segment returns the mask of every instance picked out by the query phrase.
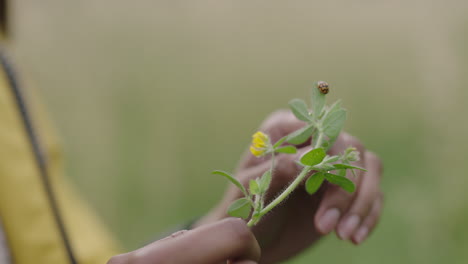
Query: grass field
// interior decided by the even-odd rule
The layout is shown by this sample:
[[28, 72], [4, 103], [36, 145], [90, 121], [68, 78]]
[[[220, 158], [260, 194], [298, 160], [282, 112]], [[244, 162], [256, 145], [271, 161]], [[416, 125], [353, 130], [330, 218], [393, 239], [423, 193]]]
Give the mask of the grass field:
[[[212, 169], [232, 170], [259, 123], [272, 111], [286, 107], [289, 100], [296, 97], [307, 98], [313, 81], [326, 80], [331, 84], [331, 100], [342, 98], [350, 114], [346, 128], [382, 157], [385, 167], [383, 186], [386, 196], [386, 206], [380, 226], [364, 245], [356, 247], [332, 237], [288, 263], [409, 263], [468, 263], [468, 205], [466, 168], [468, 96], [468, 1], [462, 1], [189, 1], [52, 1], [18, 0], [13, 6], [13, 51], [24, 74], [40, 92], [61, 134], [68, 160], [67, 167], [69, 176], [83, 195], [94, 207], [127, 249], [133, 249], [171, 226], [204, 214], [222, 195], [227, 182], [209, 175]], [[216, 191], [206, 192], [215, 185]]]

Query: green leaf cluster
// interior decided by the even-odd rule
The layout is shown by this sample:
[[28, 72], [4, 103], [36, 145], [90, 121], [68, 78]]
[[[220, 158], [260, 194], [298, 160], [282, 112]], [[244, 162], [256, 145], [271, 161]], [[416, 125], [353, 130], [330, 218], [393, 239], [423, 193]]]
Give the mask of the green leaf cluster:
[[[253, 205], [252, 201], [251, 196], [247, 191], [245, 187], [235, 177], [229, 173], [220, 170], [216, 170], [211, 173], [223, 176], [236, 186], [244, 195], [245, 197], [236, 200], [229, 206], [228, 210], [228, 214], [231, 216], [246, 219], [249, 217], [251, 209]], [[250, 192], [254, 191], [258, 193], [259, 187], [255, 180], [253, 185], [251, 181], [249, 188]]]
[[253, 208], [255, 212], [256, 211], [260, 211], [263, 207], [263, 197], [266, 193], [268, 189], [271, 182], [272, 177], [271, 170], [266, 171], [262, 176], [249, 182], [249, 186], [248, 190], [243, 186], [239, 180], [229, 173], [222, 171], [216, 170], [218, 171], [213, 171], [213, 174], [221, 175], [227, 179], [237, 187], [245, 196], [236, 200], [229, 206], [228, 210], [228, 214], [231, 216], [246, 219], [248, 218]]
[[327, 156], [323, 148], [317, 148], [311, 150], [303, 155], [300, 162], [308, 172], [316, 171], [315, 173], [308, 178], [305, 185], [306, 190], [309, 194], [313, 194], [318, 191], [324, 180], [337, 185], [349, 192], [355, 192], [355, 183], [344, 176], [346, 175], [329, 173], [332, 171], [345, 171], [349, 169], [356, 169], [366, 171], [365, 169], [347, 164], [337, 163], [339, 164], [332, 164], [340, 159], [340, 156]]
[[311, 106], [312, 112], [309, 112], [309, 109], [306, 103], [300, 99], [294, 99], [289, 102], [290, 109], [297, 119], [306, 122], [305, 126], [287, 136], [287, 142], [297, 145], [305, 143], [311, 136], [318, 137], [319, 133], [327, 137], [327, 141], [321, 142], [319, 146], [328, 149], [334, 142], [343, 128], [346, 120], [347, 113], [345, 109], [341, 107], [341, 101], [336, 102], [331, 106], [327, 108], [325, 104], [326, 100], [326, 95], [321, 93], [318, 89], [314, 88], [312, 90], [312, 101], [311, 99], [312, 107]]

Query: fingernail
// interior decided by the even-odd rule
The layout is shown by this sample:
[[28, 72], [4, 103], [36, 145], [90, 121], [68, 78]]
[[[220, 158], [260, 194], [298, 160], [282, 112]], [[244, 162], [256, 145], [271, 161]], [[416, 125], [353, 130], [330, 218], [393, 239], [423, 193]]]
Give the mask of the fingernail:
[[360, 217], [357, 215], [353, 215], [349, 217], [341, 224], [340, 224], [338, 228], [338, 236], [341, 238], [339, 239], [345, 240], [349, 239], [352, 234], [359, 224], [360, 222]]
[[354, 238], [356, 243], [359, 244], [367, 237], [369, 229], [365, 226], [363, 226], [358, 229], [359, 230], [355, 233]]
[[333, 209], [328, 209], [320, 219], [318, 224], [318, 228], [322, 233], [326, 234], [333, 230], [335, 227], [340, 217], [340, 211], [335, 208], [331, 208]]

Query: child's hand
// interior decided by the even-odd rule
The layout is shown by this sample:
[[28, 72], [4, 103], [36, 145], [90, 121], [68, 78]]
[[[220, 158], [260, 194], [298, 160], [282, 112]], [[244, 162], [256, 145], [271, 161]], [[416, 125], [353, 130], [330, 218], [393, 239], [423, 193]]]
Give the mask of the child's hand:
[[174, 264], [190, 263], [191, 264], [225, 264], [228, 259], [234, 264], [256, 264], [260, 256], [260, 249], [255, 238], [243, 220], [234, 218], [230, 218], [189, 231], [185, 230], [177, 232], [170, 236], [152, 243], [144, 247], [129, 253], [119, 255], [112, 258], [107, 264], [155, 264], [159, 263]]
[[[342, 153], [348, 146], [354, 146], [361, 154], [360, 161], [356, 161], [353, 165], [366, 168], [369, 172], [355, 171], [356, 178], [352, 174], [346, 176], [358, 186], [355, 193], [349, 193], [337, 186], [330, 184], [326, 184], [315, 194], [311, 196], [303, 188], [299, 188], [284, 202], [263, 219], [253, 229], [262, 249], [262, 263], [275, 263], [291, 257], [311, 245], [323, 236], [334, 230], [340, 239], [352, 241], [355, 245], [362, 243], [377, 224], [382, 209], [382, 193], [380, 189], [380, 180], [382, 172], [382, 166], [379, 158], [374, 154], [366, 150], [359, 140], [343, 132], [329, 152], [330, 156]], [[267, 197], [270, 201], [291, 182], [301, 169], [295, 162], [299, 159], [300, 155], [310, 150], [310, 142], [298, 147], [298, 155], [287, 155], [281, 154], [277, 156], [278, 160]], [[289, 111], [280, 111], [275, 113], [265, 121], [259, 130], [268, 134], [273, 142], [303, 126], [303, 122], [297, 120]], [[271, 167], [267, 158], [260, 159], [247, 152], [237, 168], [236, 177], [247, 187], [250, 180], [258, 177]], [[230, 186], [223, 199], [218, 206], [196, 224], [200, 225], [218, 220], [227, 217], [226, 212], [230, 203], [243, 196], [237, 188]]]

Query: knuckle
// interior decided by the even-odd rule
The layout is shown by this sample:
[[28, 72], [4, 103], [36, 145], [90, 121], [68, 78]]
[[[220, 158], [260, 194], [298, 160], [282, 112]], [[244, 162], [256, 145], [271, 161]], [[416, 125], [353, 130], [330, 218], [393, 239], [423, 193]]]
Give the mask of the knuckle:
[[373, 185], [363, 186], [359, 186], [357, 189], [356, 196], [357, 194], [357, 199], [371, 203], [376, 199], [379, 197], [379, 193], [380, 191], [377, 185], [375, 184], [371, 184]]
[[171, 238], [175, 238], [183, 235], [187, 233], [189, 231], [185, 229], [184, 230], [180, 230], [171, 234], [170, 237]]
[[262, 130], [266, 130], [266, 131], [270, 130], [283, 120], [286, 118], [290, 118], [291, 114], [290, 112], [284, 109], [280, 109], [273, 112], [268, 116], [264, 122], [261, 127]]
[[342, 189], [342, 188], [338, 186], [334, 186], [330, 188], [329, 188], [324, 199], [324, 204], [325, 204], [330, 208], [335, 207], [339, 209], [343, 212], [348, 210], [356, 196], [356, 192], [352, 193], [350, 193]]
[[363, 217], [369, 213], [372, 209], [374, 202], [378, 197], [378, 191], [376, 190], [370, 190], [366, 192], [360, 192], [355, 198], [352, 203], [353, 203], [350, 210], [349, 214], [357, 214]]
[[280, 109], [275, 111], [270, 114], [269, 119], [280, 119], [286, 117], [287, 117], [291, 114], [290, 113], [288, 110], [284, 109]]

